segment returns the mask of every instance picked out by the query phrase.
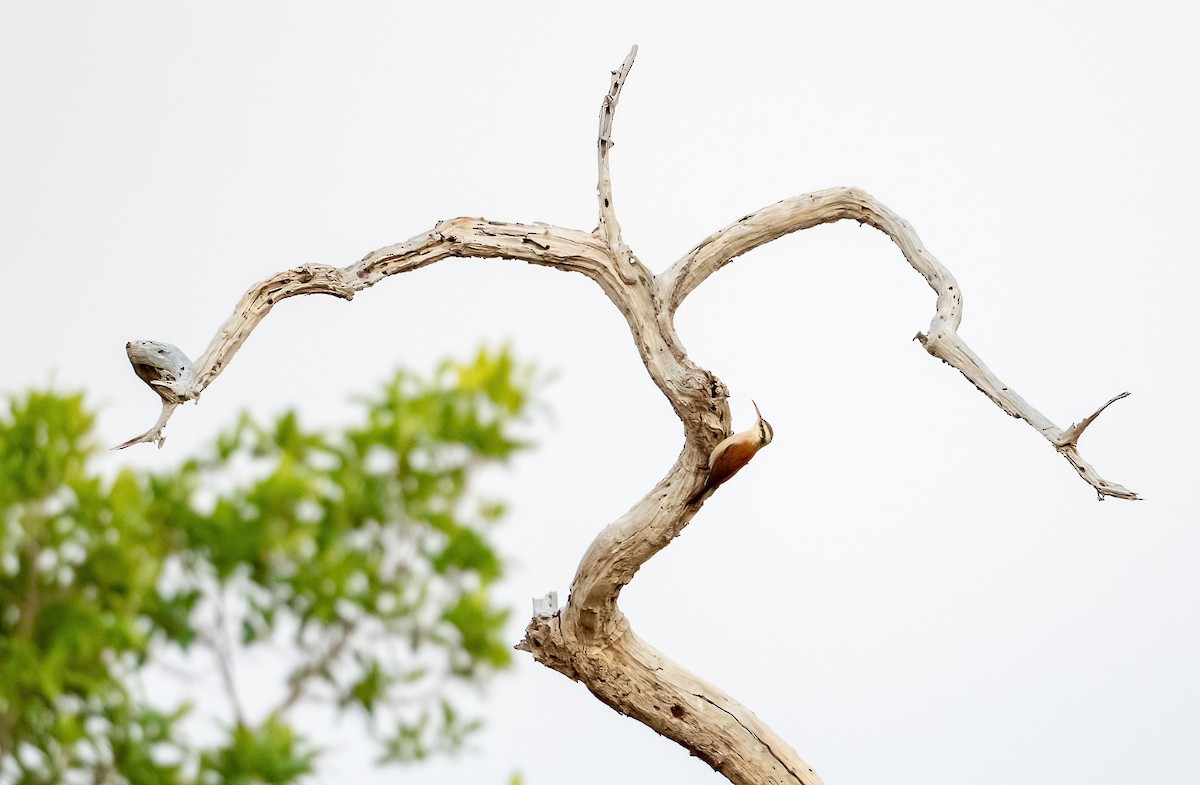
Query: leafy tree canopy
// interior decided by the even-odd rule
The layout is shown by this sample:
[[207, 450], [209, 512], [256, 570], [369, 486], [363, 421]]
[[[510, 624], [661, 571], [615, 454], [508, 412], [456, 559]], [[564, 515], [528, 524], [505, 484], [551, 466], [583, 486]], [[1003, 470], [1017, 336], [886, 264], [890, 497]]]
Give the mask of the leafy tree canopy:
[[[35, 391], [13, 398], [0, 417], [0, 785], [65, 782], [203, 785], [294, 782], [312, 770], [320, 749], [288, 720], [294, 707], [306, 700], [358, 715], [379, 742], [382, 761], [410, 761], [456, 749], [479, 724], [455, 706], [453, 685], [477, 685], [510, 662], [509, 646], [500, 638], [506, 615], [488, 595], [504, 564], [488, 538], [505, 505], [470, 492], [471, 473], [483, 466], [504, 461], [525, 446], [515, 435], [530, 406], [531, 371], [504, 352], [481, 351], [470, 363], [445, 362], [429, 379], [402, 371], [358, 405], [359, 420], [336, 434], [307, 430], [293, 411], [264, 424], [245, 415], [207, 451], [172, 470], [146, 473], [126, 469], [106, 480], [95, 471], [94, 418], [82, 396]], [[220, 742], [204, 748], [188, 743], [183, 721], [194, 709], [146, 695], [137, 674], [168, 656], [216, 673], [228, 704]], [[252, 651], [279, 659], [277, 700], [271, 706], [245, 706], [240, 697], [234, 662]]]

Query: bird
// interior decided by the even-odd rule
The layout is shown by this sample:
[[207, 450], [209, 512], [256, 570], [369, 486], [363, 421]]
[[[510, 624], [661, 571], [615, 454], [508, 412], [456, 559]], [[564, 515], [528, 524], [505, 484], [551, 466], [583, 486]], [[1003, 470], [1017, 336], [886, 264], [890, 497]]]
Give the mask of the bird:
[[757, 422], [752, 428], [732, 435], [720, 442], [712, 451], [709, 458], [709, 472], [704, 485], [687, 503], [692, 504], [708, 492], [718, 487], [732, 477], [752, 459], [760, 449], [770, 443], [773, 438], [773, 430], [770, 424], [764, 420], [756, 403], [752, 400], [757, 416]]

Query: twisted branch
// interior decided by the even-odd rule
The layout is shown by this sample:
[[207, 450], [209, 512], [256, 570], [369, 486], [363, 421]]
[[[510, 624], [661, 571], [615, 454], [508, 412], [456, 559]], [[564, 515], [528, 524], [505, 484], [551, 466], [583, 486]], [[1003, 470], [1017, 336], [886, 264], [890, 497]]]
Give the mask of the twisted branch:
[[1129, 394], [1122, 393], [1079, 424], [1064, 431], [999, 379], [956, 333], [962, 318], [963, 302], [961, 291], [951, 273], [926, 249], [912, 227], [869, 194], [855, 188], [833, 188], [784, 200], [749, 214], [709, 236], [658, 277], [668, 309], [673, 313], [690, 293], [707, 278], [742, 254], [792, 232], [846, 219], [872, 226], [891, 238], [914, 269], [921, 274], [937, 295], [936, 310], [928, 331], [915, 336], [929, 353], [961, 372], [974, 385], [1008, 415], [1023, 420], [1045, 437], [1095, 490], [1100, 500], [1110, 496], [1130, 500], [1139, 498], [1136, 493], [1101, 478], [1079, 454], [1076, 443], [1079, 435], [1111, 403]]
[[[150, 368], [156, 354], [139, 350], [134, 368], [165, 400], [158, 428], [126, 444], [161, 439], [161, 427], [179, 403], [195, 399], [223, 370], [260, 321], [281, 299], [302, 294], [329, 294], [347, 299], [391, 275], [409, 272], [449, 257], [504, 258], [584, 274], [597, 283], [626, 319], [644, 365], [684, 425], [684, 449], [665, 477], [624, 515], [599, 533], [580, 562], [566, 606], [552, 616], [535, 615], [518, 647], [531, 653], [537, 661], [584, 684], [601, 701], [682, 745], [736, 785], [771, 783], [819, 784], [821, 780], [788, 745], [737, 701], [675, 664], [635, 635], [618, 605], [619, 595], [643, 564], [680, 534], [701, 505], [688, 503], [705, 483], [709, 453], [731, 430], [726, 388], [718, 378], [691, 362], [676, 334], [673, 315], [685, 298], [711, 274], [745, 252], [793, 231], [848, 218], [873, 226], [890, 237], [938, 296], [929, 331], [917, 336], [928, 352], [954, 367], [1006, 413], [1032, 425], [1066, 457], [1100, 497], [1137, 498], [1133, 492], [1101, 479], [1077, 452], [1078, 437], [1105, 407], [1063, 432], [998, 379], [956, 334], [962, 315], [962, 296], [952, 275], [925, 248], [910, 226], [869, 195], [856, 189], [835, 188], [782, 201], [751, 214], [709, 236], [658, 277], [651, 275], [623, 242], [612, 199], [608, 160], [615, 107], [636, 53], [636, 46], [614, 75], [601, 109], [598, 151], [599, 226], [591, 233], [542, 224], [512, 224], [464, 217], [438, 223], [431, 231], [374, 252], [344, 268], [309, 265], [286, 271], [250, 288], [194, 367], [183, 356]], [[161, 349], [166, 344], [135, 342]]]

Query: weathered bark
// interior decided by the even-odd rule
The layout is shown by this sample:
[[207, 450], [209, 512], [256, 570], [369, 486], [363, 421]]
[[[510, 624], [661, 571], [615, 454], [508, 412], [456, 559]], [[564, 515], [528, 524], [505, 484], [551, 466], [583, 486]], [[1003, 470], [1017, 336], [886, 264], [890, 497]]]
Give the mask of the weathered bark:
[[[675, 333], [674, 313], [685, 298], [711, 274], [753, 248], [795, 231], [848, 218], [872, 226], [889, 236], [936, 293], [936, 311], [927, 333], [916, 335], [928, 352], [955, 368], [1006, 413], [1036, 428], [1095, 490], [1099, 497], [1138, 498], [1133, 492], [1099, 477], [1078, 453], [1077, 438], [1104, 408], [1068, 429], [1060, 429], [997, 378], [956, 334], [962, 315], [962, 295], [952, 275], [925, 248], [910, 226], [868, 194], [853, 188], [834, 188], [782, 201], [750, 214], [709, 236], [663, 273], [654, 276], [623, 242], [613, 203], [608, 163], [614, 112], [636, 53], [636, 47], [614, 75], [601, 109], [598, 143], [599, 225], [591, 233], [538, 223], [525, 225], [462, 217], [438, 223], [431, 231], [374, 252], [344, 268], [309, 265], [285, 271], [249, 289], [194, 367], [181, 356], [158, 371], [165, 409], [154, 429], [124, 444], [162, 440], [162, 428], [178, 403], [194, 400], [223, 370], [257, 324], [282, 299], [301, 294], [329, 294], [347, 299], [391, 275], [409, 272], [449, 257], [505, 258], [582, 273], [597, 283], [626, 319], [646, 369], [684, 425], [684, 449], [665, 477], [624, 515], [599, 533], [580, 562], [566, 605], [559, 611], [534, 616], [519, 647], [543, 664], [583, 683], [598, 699], [682, 745], [734, 783], [745, 785], [822, 782], [793, 749], [734, 699], [675, 664], [635, 635], [617, 603], [621, 591], [644, 563], [678, 536], [703, 503], [692, 499], [704, 485], [709, 453], [731, 430], [726, 388], [718, 378], [691, 361]], [[172, 378], [171, 368], [188, 367], [189, 379]]]

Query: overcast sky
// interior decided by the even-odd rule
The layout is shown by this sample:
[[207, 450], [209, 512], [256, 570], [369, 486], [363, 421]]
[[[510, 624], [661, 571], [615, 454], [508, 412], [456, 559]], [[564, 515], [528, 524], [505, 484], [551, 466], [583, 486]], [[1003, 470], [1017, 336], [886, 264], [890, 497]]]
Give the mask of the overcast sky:
[[[751, 707], [832, 785], [1195, 783], [1200, 781], [1200, 518], [1197, 512], [1197, 350], [1200, 27], [1194, 2], [1147, 2], [682, 4], [644, 9], [633, 3], [3, 3], [0, 21], [0, 391], [48, 384], [88, 390], [109, 445], [147, 429], [159, 403], [127, 366], [123, 344], [134, 337], [171, 341], [196, 358], [249, 284], [303, 262], [343, 265], [457, 215], [594, 227], [595, 138], [598, 103], [631, 43], [641, 47], [615, 123], [614, 197], [627, 242], [657, 272], [710, 232], [772, 201], [835, 185], [861, 186], [908, 220], [960, 282], [966, 303], [961, 335], [1006, 382], [1063, 428], [1118, 392], [1130, 389], [1082, 438], [1082, 452], [1105, 477], [1145, 494], [1146, 501], [1102, 503], [1034, 430], [1008, 417], [911, 339], [933, 316], [934, 295], [883, 235], [851, 222], [792, 235], [735, 261], [690, 297], [677, 322], [690, 354], [729, 385], [736, 425], [745, 427], [755, 398], [777, 432], [774, 444], [712, 499], [678, 540], [648, 564], [621, 597], [638, 634]], [[504, 340], [554, 374], [536, 451], [483, 481], [513, 503], [498, 539], [514, 566], [502, 590], [517, 642], [533, 595], [566, 590], [587, 543], [666, 473], [681, 447], [681, 427], [643, 369], [622, 318], [590, 280], [517, 263], [454, 260], [385, 282], [351, 302], [298, 298], [277, 307], [199, 404], [176, 413], [163, 451], [144, 446], [107, 457], [108, 467], [176, 462], [247, 408], [262, 415], [295, 405], [314, 423], [346, 423], [351, 395], [371, 388], [400, 364], [418, 368]], [[489, 724], [470, 755], [404, 772], [375, 771], [353, 721], [317, 733], [329, 749], [319, 782], [495, 784], [519, 769], [530, 785], [723, 782], [699, 760], [595, 700], [581, 687], [521, 656], [483, 704]]]

